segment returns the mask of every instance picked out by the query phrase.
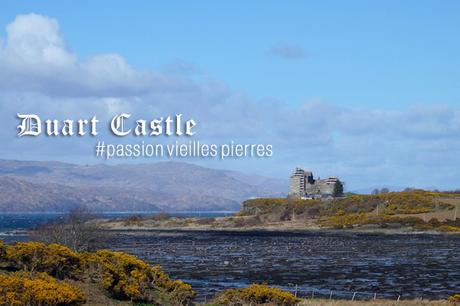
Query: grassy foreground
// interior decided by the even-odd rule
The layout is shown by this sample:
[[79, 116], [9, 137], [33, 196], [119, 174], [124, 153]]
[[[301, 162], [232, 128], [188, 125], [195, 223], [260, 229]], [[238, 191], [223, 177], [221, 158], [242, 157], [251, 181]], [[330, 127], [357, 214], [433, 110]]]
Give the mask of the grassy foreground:
[[306, 300], [302, 301], [299, 305], [306, 306], [423, 306], [434, 305], [432, 306], [441, 305], [455, 305], [455, 303], [447, 301], [435, 301], [413, 300], [403, 300], [399, 301], [385, 300], [358, 301], [336, 300], [328, 300], [315, 299], [311, 300]]

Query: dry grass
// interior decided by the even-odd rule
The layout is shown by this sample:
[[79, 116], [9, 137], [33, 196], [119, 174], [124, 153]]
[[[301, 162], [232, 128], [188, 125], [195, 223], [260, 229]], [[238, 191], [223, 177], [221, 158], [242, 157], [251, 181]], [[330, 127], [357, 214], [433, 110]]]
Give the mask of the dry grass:
[[[359, 301], [341, 300], [315, 299], [308, 299], [302, 301], [298, 306], [427, 306], [431, 305], [436, 306], [449, 306], [460, 305], [460, 303], [454, 303], [446, 301], [411, 300], [403, 300], [399, 301], [391, 300]], [[69, 281], [74, 285], [79, 287], [87, 294], [87, 303], [84, 305], [99, 306], [105, 306], [109, 305], [118, 306], [124, 306], [133, 305], [133, 303], [129, 301], [120, 301], [112, 299], [106, 295], [103, 289], [99, 288], [93, 284], [84, 283], [75, 281]], [[215, 304], [205, 304], [207, 305], [211, 305], [215, 306]], [[197, 303], [197, 305], [206, 305]], [[270, 304], [269, 304], [269, 306], [275, 306]]]
[[410, 306], [447, 305], [459, 305], [446, 301], [439, 301], [417, 300], [403, 300], [399, 301], [391, 300], [354, 301], [346, 300], [336, 300], [314, 299], [308, 299], [310, 300], [305, 300], [299, 305], [306, 306]]
[[395, 215], [402, 217], [418, 217], [422, 219], [426, 222], [433, 218], [441, 221], [450, 220], [454, 220], [455, 213], [455, 209], [457, 209], [457, 218], [460, 218], [460, 197], [440, 197], [435, 199], [439, 201], [439, 202], [452, 205], [456, 207], [456, 208], [449, 210], [438, 211], [426, 213], [419, 214], [415, 214]]

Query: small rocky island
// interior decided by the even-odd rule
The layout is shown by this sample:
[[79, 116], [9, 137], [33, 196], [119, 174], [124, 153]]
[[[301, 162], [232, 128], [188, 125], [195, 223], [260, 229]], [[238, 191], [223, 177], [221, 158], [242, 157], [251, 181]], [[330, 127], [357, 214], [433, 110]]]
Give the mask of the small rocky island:
[[363, 195], [343, 192], [343, 184], [335, 175], [326, 179], [314, 178], [313, 173], [300, 168], [296, 168], [290, 178], [289, 192], [287, 198], [253, 198], [242, 202], [240, 211], [231, 216], [214, 218], [194, 218], [172, 217], [165, 213], [150, 216], [133, 216], [127, 219], [102, 220], [102, 226], [108, 230], [183, 230], [242, 231], [300, 231], [323, 230], [349, 230], [371, 232], [397, 233], [408, 232], [433, 232], [460, 233], [460, 218], [457, 218], [457, 213], [460, 209], [460, 192], [437, 192], [421, 190], [408, 190], [401, 192], [385, 192], [369, 195]]

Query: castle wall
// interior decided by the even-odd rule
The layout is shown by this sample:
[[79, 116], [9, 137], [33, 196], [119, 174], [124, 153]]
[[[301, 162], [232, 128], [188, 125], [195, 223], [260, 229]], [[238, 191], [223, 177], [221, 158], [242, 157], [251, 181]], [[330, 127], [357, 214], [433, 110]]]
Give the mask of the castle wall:
[[338, 180], [334, 177], [330, 177], [326, 179], [319, 180], [313, 180], [313, 173], [299, 168], [296, 168], [293, 174], [290, 179], [289, 197], [298, 198], [328, 198], [333, 196], [336, 184]]
[[332, 196], [334, 192], [336, 182], [328, 182], [325, 180], [316, 180], [314, 184], [307, 188], [306, 189], [307, 194], [311, 193], [314, 194], [319, 194], [325, 196]]

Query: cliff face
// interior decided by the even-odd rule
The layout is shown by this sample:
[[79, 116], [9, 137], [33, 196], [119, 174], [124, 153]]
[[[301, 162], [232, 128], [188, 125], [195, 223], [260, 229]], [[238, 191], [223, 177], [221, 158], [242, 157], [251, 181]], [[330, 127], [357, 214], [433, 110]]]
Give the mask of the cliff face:
[[156, 210], [173, 211], [196, 210], [238, 210], [242, 200], [252, 197], [260, 197], [281, 196], [287, 188], [287, 182], [237, 172], [212, 169], [185, 163], [170, 162], [130, 165], [94, 165], [88, 166], [54, 162], [32, 162], [0, 160], [0, 211], [65, 211], [74, 206], [83, 205], [95, 210], [112, 211], [149, 211]]

